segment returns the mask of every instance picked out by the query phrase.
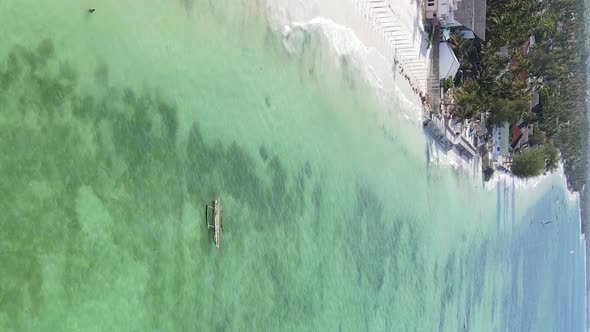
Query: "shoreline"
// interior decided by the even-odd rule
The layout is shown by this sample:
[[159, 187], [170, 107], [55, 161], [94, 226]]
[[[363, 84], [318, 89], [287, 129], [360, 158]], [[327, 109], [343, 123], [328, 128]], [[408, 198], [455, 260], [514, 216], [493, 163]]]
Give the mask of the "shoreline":
[[[337, 28], [351, 31], [364, 48], [367, 54], [376, 52], [381, 59], [367, 59], [371, 73], [377, 76], [378, 82], [374, 87], [384, 90], [398, 90], [403, 97], [416, 106], [416, 113], [406, 114], [408, 118], [419, 123], [421, 129], [424, 118], [424, 102], [427, 98], [429, 85], [432, 47], [427, 47], [428, 35], [423, 27], [421, 6], [407, 2], [400, 3], [389, 16], [416, 17], [401, 24], [402, 31], [397, 40], [400, 45], [396, 49], [395, 40], [385, 41], [386, 36], [377, 24], [371, 21], [371, 10], [361, 3], [355, 6], [352, 2], [338, 3], [332, 0], [310, 3], [297, 3], [282, 0], [277, 4], [267, 4], [266, 13], [279, 24], [274, 28], [283, 32], [283, 36], [291, 32], [291, 28], [320, 25], [324, 28], [329, 25], [326, 29]], [[432, 144], [435, 149], [433, 154], [440, 157], [437, 161], [454, 168], [459, 168], [477, 181], [482, 177], [480, 157], [476, 160], [466, 161], [459, 152], [454, 150], [447, 152], [440, 150], [436, 144]], [[425, 75], [419, 79], [412, 76], [407, 67], [414, 68], [420, 68], [425, 65]], [[424, 131], [423, 133], [427, 144], [434, 142]], [[411, 55], [414, 60], [408, 60]], [[409, 44], [405, 39], [410, 39]]]
[[[267, 2], [265, 10], [280, 26], [274, 27], [283, 29], [330, 22], [342, 29], [350, 30], [370, 54], [373, 49], [387, 62], [389, 68], [383, 68], [382, 64], [371, 61], [367, 64], [380, 83], [390, 88], [397, 88], [408, 101], [428, 107], [431, 113], [430, 104], [425, 103], [426, 94], [416, 86], [427, 87], [428, 76], [423, 77], [421, 82], [414, 80], [407, 74], [403, 64], [409, 64], [394, 57], [389, 59], [388, 55], [395, 54], [395, 47], [384, 41], [385, 36], [375, 22], [371, 22], [371, 10], [361, 4], [356, 6], [351, 2], [340, 3], [331, 0], [327, 1], [308, 3], [281, 0], [271, 5]], [[490, 180], [493, 185], [484, 185], [481, 167], [474, 169], [473, 161], [467, 162], [458, 152], [453, 150], [446, 152], [439, 148], [436, 143], [431, 145], [437, 147], [435, 153], [438, 160], [428, 160], [438, 162], [453, 168], [458, 168], [466, 172], [473, 178], [480, 176], [483, 183], [482, 188], [494, 188], [501, 179], [507, 177], [523, 186], [533, 188], [551, 174], [557, 173], [564, 181], [564, 187], [567, 191], [569, 196], [580, 198], [580, 209], [584, 210], [582, 202], [583, 192], [573, 191], [568, 185], [563, 163], [560, 161], [558, 169], [554, 172], [527, 179], [521, 179], [509, 173], [494, 174]], [[414, 6], [410, 3], [404, 1], [393, 11], [393, 15], [402, 13], [408, 17], [413, 14], [415, 19], [410, 21], [422, 24], [422, 15], [421, 6]], [[428, 40], [428, 35], [422, 27], [415, 27], [414, 31], [407, 31], [414, 36], [406, 36], [414, 40]], [[430, 64], [432, 48], [428, 48], [425, 53], [422, 45], [415, 45], [415, 52], [426, 55], [422, 60]], [[422, 122], [424, 111], [414, 115]], [[425, 133], [427, 144], [434, 141]], [[476, 164], [481, 166], [481, 159], [478, 155]], [[428, 69], [429, 75], [432, 70]]]
[[[400, 66], [393, 61], [394, 49], [385, 41], [385, 37], [378, 28], [369, 19], [362, 16], [364, 12], [351, 2], [339, 2], [334, 0], [306, 2], [295, 2], [287, 0], [280, 0], [266, 5], [266, 13], [278, 23], [277, 29], [283, 30], [285, 26], [299, 25], [299, 26], [317, 22], [321, 20], [330, 21], [341, 28], [352, 31], [360, 43], [365, 47], [368, 54], [374, 50], [387, 64], [385, 67], [378, 59], [369, 59], [369, 65], [386, 89], [398, 88], [405, 98], [419, 105], [420, 97], [414, 90], [416, 85], [405, 79], [404, 75], [400, 73]], [[420, 11], [415, 9], [408, 3], [400, 3], [400, 10], [409, 15], [413, 8], [415, 14], [420, 15]], [[418, 38], [423, 38], [424, 34], [420, 34]]]

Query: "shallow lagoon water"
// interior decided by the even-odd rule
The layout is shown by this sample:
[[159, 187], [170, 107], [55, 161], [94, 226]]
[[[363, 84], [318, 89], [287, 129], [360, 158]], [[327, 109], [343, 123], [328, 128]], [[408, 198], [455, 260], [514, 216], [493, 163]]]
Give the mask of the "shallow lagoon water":
[[[0, 2], [0, 19], [8, 32], [0, 47], [0, 167], [2, 171], [0, 199], [4, 213], [0, 217], [0, 331], [195, 330], [365, 330], [444, 331], [461, 329], [466, 317], [472, 330], [557, 331], [576, 330], [583, 325], [583, 271], [579, 237], [579, 208], [576, 200], [567, 199], [561, 177], [553, 175], [533, 189], [501, 182], [496, 189], [482, 189], [482, 183], [442, 165], [427, 163], [425, 152], [433, 147], [424, 137], [418, 123], [406, 119], [407, 112], [420, 112], [410, 96], [390, 95], [386, 104], [363, 77], [353, 55], [336, 57], [330, 50], [329, 40], [317, 32], [302, 33], [291, 53], [256, 2], [160, 1], [149, 6], [105, 0], [93, 15], [87, 14], [83, 4], [65, 1], [43, 4], [21, 1]], [[227, 215], [220, 249], [216, 249], [206, 228], [204, 205], [219, 196]], [[529, 224], [530, 216], [557, 219], [550, 225]]]

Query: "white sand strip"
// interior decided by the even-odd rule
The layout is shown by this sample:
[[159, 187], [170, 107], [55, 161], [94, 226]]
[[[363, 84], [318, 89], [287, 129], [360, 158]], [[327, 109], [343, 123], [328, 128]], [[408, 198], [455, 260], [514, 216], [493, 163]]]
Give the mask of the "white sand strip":
[[[266, 6], [268, 14], [277, 19], [283, 24], [291, 24], [295, 22], [307, 22], [318, 17], [324, 17], [339, 25], [352, 29], [357, 37], [366, 47], [376, 49], [392, 65], [386, 74], [392, 76], [396, 84], [407, 97], [413, 96], [412, 86], [422, 92], [426, 93], [428, 70], [427, 37], [423, 31], [421, 9], [418, 0], [268, 0]], [[398, 63], [400, 68], [393, 70], [393, 63]], [[409, 79], [412, 85], [408, 85], [405, 75]], [[398, 69], [403, 69], [403, 74], [398, 73]]]

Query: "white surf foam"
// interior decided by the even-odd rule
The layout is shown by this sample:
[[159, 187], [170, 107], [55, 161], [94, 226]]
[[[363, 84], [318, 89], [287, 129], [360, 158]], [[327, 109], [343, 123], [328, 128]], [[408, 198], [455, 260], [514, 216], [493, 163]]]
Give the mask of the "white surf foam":
[[[380, 77], [385, 75], [388, 80], [381, 80], [382, 84], [393, 80], [398, 88], [414, 104], [418, 103], [418, 97], [413, 93], [411, 88], [403, 76], [396, 73], [393, 69], [392, 39], [388, 39], [384, 31], [380, 30], [373, 18], [366, 11], [368, 2], [364, 0], [346, 0], [342, 1], [334, 0], [267, 0], [265, 4], [266, 15], [270, 22], [284, 31], [284, 25], [291, 27], [295, 21], [301, 24], [324, 24], [324, 31], [329, 34], [333, 32], [341, 36], [341, 29], [346, 29], [351, 31], [354, 37], [350, 40], [338, 39], [333, 39], [337, 47], [350, 44], [354, 40], [358, 41], [368, 51], [367, 56], [376, 75]], [[420, 47], [425, 45], [421, 42], [423, 35], [415, 28], [406, 27], [404, 40], [419, 40], [411, 45], [411, 49], [404, 49], [405, 54], [418, 56], [423, 53]], [[406, 0], [396, 3], [391, 7], [399, 12], [397, 16], [403, 16], [408, 19], [413, 18], [414, 13], [419, 18], [420, 12], [410, 0]], [[415, 20], [410, 20], [408, 24], [415, 24]], [[410, 73], [410, 68], [405, 68], [406, 73]], [[378, 60], [373, 58], [382, 58], [387, 61]]]
[[359, 39], [354, 30], [336, 23], [329, 19], [322, 17], [316, 17], [306, 22], [293, 22], [283, 27], [283, 43], [286, 50], [293, 54], [298, 49], [297, 45], [302, 37], [296, 35], [300, 32], [304, 34], [313, 34], [314, 37], [323, 38], [336, 67], [341, 66], [341, 58], [345, 56], [348, 64], [360, 71], [361, 77], [355, 79], [363, 79], [373, 90], [386, 106], [394, 104], [404, 118], [416, 120], [420, 118], [420, 109], [417, 96], [407, 96], [393, 80], [392, 65], [378, 50], [372, 47], [368, 47]]

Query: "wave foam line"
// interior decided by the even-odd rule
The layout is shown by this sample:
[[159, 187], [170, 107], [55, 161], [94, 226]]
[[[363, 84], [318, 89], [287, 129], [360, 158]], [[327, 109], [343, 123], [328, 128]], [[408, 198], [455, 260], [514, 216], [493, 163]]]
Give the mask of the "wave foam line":
[[[377, 1], [373, 0], [355, 0], [355, 5], [362, 17], [372, 25], [374, 33], [376, 33], [382, 42], [381, 46], [386, 57], [393, 60], [398, 63], [414, 85], [424, 94], [427, 92], [428, 66], [428, 42], [424, 31], [421, 25], [422, 19], [422, 15], [420, 11], [413, 11], [403, 4], [398, 1], [393, 6], [386, 0]], [[406, 20], [404, 19], [414, 17], [414, 20]], [[406, 13], [401, 13], [405, 9]]]
[[308, 33], [315, 33], [325, 39], [325, 45], [331, 51], [335, 65], [339, 66], [339, 60], [341, 56], [346, 56], [352, 60], [352, 65], [362, 73], [363, 77], [375, 91], [385, 104], [397, 104], [405, 117], [412, 119], [419, 119], [421, 110], [419, 104], [410, 100], [399, 88], [394, 82], [391, 70], [392, 65], [383, 54], [373, 47], [368, 47], [359, 39], [354, 30], [336, 23], [330, 19], [322, 17], [315, 17], [306, 22], [294, 22], [290, 25], [285, 25], [283, 29], [283, 45], [287, 51], [291, 53], [295, 52], [296, 46], [291, 44], [291, 37], [299, 30]]

